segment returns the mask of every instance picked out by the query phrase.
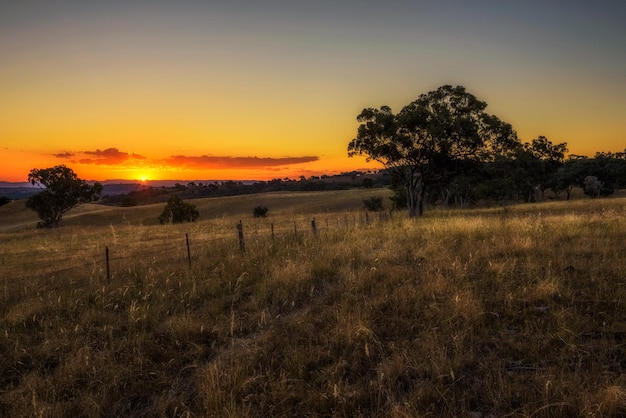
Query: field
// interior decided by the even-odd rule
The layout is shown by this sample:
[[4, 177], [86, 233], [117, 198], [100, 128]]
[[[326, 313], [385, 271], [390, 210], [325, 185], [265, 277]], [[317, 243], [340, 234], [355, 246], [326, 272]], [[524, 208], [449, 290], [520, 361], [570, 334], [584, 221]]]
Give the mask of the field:
[[[337, 192], [287, 193], [195, 200], [201, 217], [195, 224], [159, 225], [156, 219], [164, 205], [124, 208], [85, 205], [68, 214], [60, 229], [35, 231], [36, 218], [18, 202], [0, 207], [0, 416], [15, 417], [159, 417], [424, 417], [428, 416], [489, 417], [618, 417], [626, 414], [626, 199], [575, 200], [471, 210], [429, 210], [421, 219], [407, 219], [404, 214], [364, 216], [362, 200], [372, 196], [389, 196], [389, 192], [375, 189]], [[269, 207], [268, 218], [253, 219], [251, 209], [259, 204]], [[240, 250], [236, 227], [241, 219], [244, 227], [246, 253]], [[111, 254], [109, 278], [104, 255], [107, 247]], [[317, 233], [310, 228], [315, 217]]]

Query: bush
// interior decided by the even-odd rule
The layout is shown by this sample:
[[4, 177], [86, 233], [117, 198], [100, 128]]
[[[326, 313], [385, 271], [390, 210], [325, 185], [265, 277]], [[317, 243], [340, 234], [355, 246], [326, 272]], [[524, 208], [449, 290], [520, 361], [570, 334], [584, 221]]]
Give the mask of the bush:
[[0, 206], [2, 206], [11, 202], [11, 200], [10, 198], [5, 196], [1, 196], [0, 199]]
[[599, 197], [601, 190], [603, 186], [602, 182], [598, 180], [598, 178], [594, 176], [587, 176], [584, 180], [584, 193], [591, 197]]
[[258, 206], [254, 208], [253, 213], [254, 217], [256, 218], [261, 217], [265, 217], [267, 216], [268, 208], [263, 206]]
[[166, 206], [161, 214], [158, 218], [161, 224], [172, 223], [195, 222], [199, 216], [199, 213], [194, 205], [183, 202], [177, 194], [169, 198]]
[[383, 199], [380, 197], [371, 197], [368, 199], [363, 201], [366, 209], [369, 211], [382, 211], [384, 210], [383, 203]]

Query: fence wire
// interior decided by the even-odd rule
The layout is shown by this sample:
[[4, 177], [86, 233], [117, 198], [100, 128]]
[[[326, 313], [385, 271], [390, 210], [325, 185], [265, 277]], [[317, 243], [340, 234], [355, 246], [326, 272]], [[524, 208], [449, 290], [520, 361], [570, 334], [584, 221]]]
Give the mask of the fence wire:
[[[291, 236], [298, 237], [309, 236], [336, 231], [346, 231], [356, 228], [366, 227], [374, 223], [391, 219], [392, 213], [381, 212], [372, 214], [365, 212], [358, 215], [348, 214], [337, 217], [312, 218], [308, 220], [273, 222], [260, 220], [247, 224], [233, 224], [231, 230], [223, 230], [210, 232], [198, 231], [194, 234], [189, 233], [173, 238], [169, 235], [165, 237], [141, 235], [138, 239], [130, 241], [115, 238], [112, 244], [94, 243], [85, 248], [69, 248], [61, 247], [53, 248], [49, 251], [37, 251], [21, 254], [3, 254], [0, 260], [0, 279], [5, 280], [23, 280], [41, 277], [49, 277], [91, 267], [93, 273], [107, 270], [107, 263], [133, 259], [143, 259], [151, 257], [155, 260], [161, 259], [165, 262], [173, 259], [165, 255], [177, 252], [184, 255], [179, 257], [181, 261], [188, 261], [191, 267], [191, 254], [197, 254], [199, 248], [215, 245], [231, 247], [233, 251], [245, 251], [245, 242], [249, 239], [259, 240], [264, 238], [270, 241]], [[29, 272], [16, 275], [16, 270], [20, 268]], [[69, 253], [68, 257], [59, 256]]]

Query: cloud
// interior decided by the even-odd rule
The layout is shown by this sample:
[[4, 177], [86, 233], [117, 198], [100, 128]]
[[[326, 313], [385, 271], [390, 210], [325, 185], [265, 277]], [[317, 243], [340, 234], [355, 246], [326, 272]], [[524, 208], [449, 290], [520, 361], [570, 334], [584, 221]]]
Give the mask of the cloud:
[[134, 153], [130, 154], [129, 153], [120, 151], [116, 148], [108, 148], [104, 150], [98, 149], [94, 151], [82, 151], [81, 154], [89, 156], [86, 158], [82, 158], [77, 161], [82, 164], [107, 165], [115, 165], [122, 164], [130, 160], [146, 160], [146, 157]]
[[74, 157], [75, 154], [71, 152], [61, 152], [63, 153], [59, 153], [53, 154], [55, 157], [63, 159], [68, 159]]
[[125, 166], [132, 165], [169, 167], [171, 169], [189, 169], [204, 170], [209, 169], [213, 170], [228, 169], [261, 169], [281, 171], [289, 166], [317, 161], [319, 160], [319, 156], [279, 157], [281, 158], [249, 156], [216, 156], [204, 155], [198, 156], [174, 155], [162, 160], [154, 160], [138, 154], [121, 151], [117, 148], [112, 147], [105, 149], [88, 150], [75, 152], [61, 152], [53, 155], [58, 158], [70, 160], [74, 163], [89, 165], [108, 166]]
[[175, 155], [165, 160], [166, 164], [191, 168], [210, 169], [229, 169], [266, 168], [284, 166], [311, 162], [319, 160], [319, 157], [315, 156], [289, 157], [276, 158], [268, 157], [244, 157], [222, 156], [193, 156]]

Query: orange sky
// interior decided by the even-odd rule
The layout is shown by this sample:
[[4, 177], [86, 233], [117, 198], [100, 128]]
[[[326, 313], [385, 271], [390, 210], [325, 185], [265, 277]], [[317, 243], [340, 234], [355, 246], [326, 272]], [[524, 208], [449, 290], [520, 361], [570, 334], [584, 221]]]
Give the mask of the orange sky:
[[626, 147], [626, 50], [625, 7], [618, 4], [608, 6], [572, 5], [565, 9], [532, 1], [517, 5], [479, 0], [470, 8], [446, 0], [435, 4], [395, 0], [383, 4], [348, 1], [340, 4], [325, 0], [304, 5], [284, 1], [223, 3], [216, 5], [184, 0], [171, 6], [161, 2], [59, 2], [2, 2], [0, 13], [0, 181], [26, 181], [29, 170], [66, 163], [85, 179], [176, 179], [183, 180], [292, 178], [379, 167], [360, 158], [347, 158], [347, 145], [357, 132], [356, 116], [363, 108], [390, 105], [395, 112], [419, 96], [444, 84], [460, 84], [489, 105], [487, 111], [512, 124], [523, 142], [543, 134], [556, 143], [567, 142], [572, 154], [593, 154], [597, 151], [623, 151]]

